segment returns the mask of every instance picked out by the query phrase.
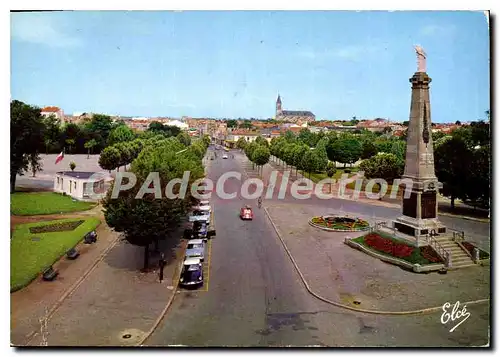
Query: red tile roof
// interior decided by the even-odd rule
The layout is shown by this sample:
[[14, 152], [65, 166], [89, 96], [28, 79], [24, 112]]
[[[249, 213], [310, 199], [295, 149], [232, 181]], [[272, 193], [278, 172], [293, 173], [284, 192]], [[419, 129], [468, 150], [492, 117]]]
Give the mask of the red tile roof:
[[45, 107], [40, 111], [45, 112], [56, 112], [60, 111], [60, 108], [59, 107], [51, 106], [47, 106], [49, 107]]

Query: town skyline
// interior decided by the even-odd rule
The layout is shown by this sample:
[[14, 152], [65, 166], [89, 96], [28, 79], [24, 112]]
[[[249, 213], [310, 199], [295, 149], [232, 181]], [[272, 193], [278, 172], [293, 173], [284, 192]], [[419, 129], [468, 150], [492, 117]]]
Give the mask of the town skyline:
[[[408, 80], [416, 70], [416, 58], [412, 46], [419, 42], [428, 52], [428, 72], [432, 79], [433, 106], [431, 120], [436, 123], [469, 122], [484, 118], [484, 111], [489, 109], [489, 39], [488, 28], [483, 12], [313, 12], [111, 12], [76, 11], [55, 13], [11, 13], [11, 90], [12, 98], [43, 106], [59, 106], [67, 113], [88, 112], [137, 117], [155, 117], [246, 118], [265, 119], [274, 117], [276, 97], [280, 94], [285, 110], [312, 111], [318, 120], [340, 120], [385, 118], [395, 122], [407, 121], [411, 89]], [[298, 21], [303, 25], [297, 29], [291, 25]], [[458, 72], [462, 84], [456, 83]], [[343, 27], [342, 39], [337, 34]]]

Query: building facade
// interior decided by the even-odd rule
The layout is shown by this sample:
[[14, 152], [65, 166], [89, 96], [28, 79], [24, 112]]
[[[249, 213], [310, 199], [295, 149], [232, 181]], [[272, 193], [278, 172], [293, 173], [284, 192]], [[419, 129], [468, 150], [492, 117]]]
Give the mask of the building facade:
[[301, 124], [310, 122], [316, 120], [315, 116], [312, 112], [308, 111], [299, 111], [283, 110], [282, 100], [279, 94], [276, 103], [276, 120], [288, 121], [294, 123]]
[[96, 173], [94, 172], [61, 171], [63, 172], [57, 172], [54, 178], [54, 192], [62, 193], [70, 196], [76, 199], [83, 200], [93, 200], [89, 193], [93, 192], [97, 194], [105, 192], [105, 182], [104, 178], [97, 181], [89, 179]]
[[52, 115], [61, 121], [61, 123], [64, 123], [65, 121], [65, 116], [63, 111], [61, 108], [53, 106], [49, 106], [41, 109], [41, 115], [45, 117], [48, 117]]

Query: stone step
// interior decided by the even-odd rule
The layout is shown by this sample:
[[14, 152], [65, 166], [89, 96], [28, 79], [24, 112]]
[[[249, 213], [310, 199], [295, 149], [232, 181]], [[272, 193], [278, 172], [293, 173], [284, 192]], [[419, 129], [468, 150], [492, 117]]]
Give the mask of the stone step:
[[464, 264], [460, 264], [454, 265], [450, 268], [448, 268], [448, 270], [452, 270], [471, 267], [477, 266], [477, 264], [471, 263], [472, 264], [465, 263]]
[[472, 259], [471, 259], [467, 257], [468, 258], [463, 258], [453, 259], [452, 257], [452, 264], [469, 263], [473, 263]]

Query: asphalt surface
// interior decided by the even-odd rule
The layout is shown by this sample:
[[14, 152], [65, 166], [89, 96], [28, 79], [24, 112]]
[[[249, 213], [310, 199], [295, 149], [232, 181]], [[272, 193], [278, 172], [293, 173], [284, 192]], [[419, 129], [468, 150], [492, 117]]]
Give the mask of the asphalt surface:
[[[218, 200], [214, 195], [210, 201], [213, 206], [217, 236], [212, 241], [211, 252], [207, 262], [210, 266], [203, 291], [181, 291], [176, 298], [170, 310], [154, 335], [147, 341], [148, 345], [230, 346], [276, 346], [291, 345], [300, 346], [321, 344], [313, 332], [317, 330], [313, 321], [300, 313], [310, 311], [307, 305], [309, 299], [293, 267], [275, 236], [272, 226], [268, 222], [264, 212], [256, 207], [255, 202], [248, 202], [240, 197], [230, 200]], [[242, 170], [234, 159], [224, 159], [220, 156], [213, 161], [208, 177], [214, 180], [225, 172]], [[254, 205], [254, 221], [242, 221], [239, 217], [239, 210], [246, 203]], [[225, 186], [226, 193], [240, 191], [241, 183], [234, 179], [229, 179]]]
[[[441, 324], [441, 312], [419, 316], [383, 316], [363, 314], [341, 309], [322, 302], [310, 295], [306, 290], [263, 211], [258, 209], [255, 200], [247, 201], [240, 196], [230, 200], [220, 200], [214, 195], [210, 201], [213, 206], [217, 236], [213, 240], [206, 260], [207, 270], [204, 287], [197, 291], [180, 290], [166, 315], [156, 330], [144, 343], [149, 346], [230, 346], [247, 347], [300, 346], [363, 347], [376, 346], [425, 347], [454, 346], [458, 347], [484, 345], [488, 343], [489, 308], [486, 304], [467, 307], [472, 316], [452, 333], [448, 331], [455, 323]], [[313, 200], [334, 210], [374, 212], [377, 217], [385, 216], [391, 218], [400, 213], [395, 209], [377, 207], [341, 200], [323, 200], [313, 199], [303, 201], [309, 205]], [[210, 162], [208, 177], [214, 180], [227, 171], [237, 171], [243, 173], [241, 162], [238, 158], [239, 153], [234, 151], [235, 158], [222, 159], [222, 155]], [[240, 221], [239, 210], [245, 203], [254, 206], [254, 221]], [[241, 182], [231, 178], [225, 185], [225, 192], [240, 192]], [[450, 217], [442, 217], [443, 222], [471, 230], [470, 226], [458, 220], [447, 222]], [[480, 228], [480, 223], [474, 222], [477, 231], [488, 234], [489, 228]]]

